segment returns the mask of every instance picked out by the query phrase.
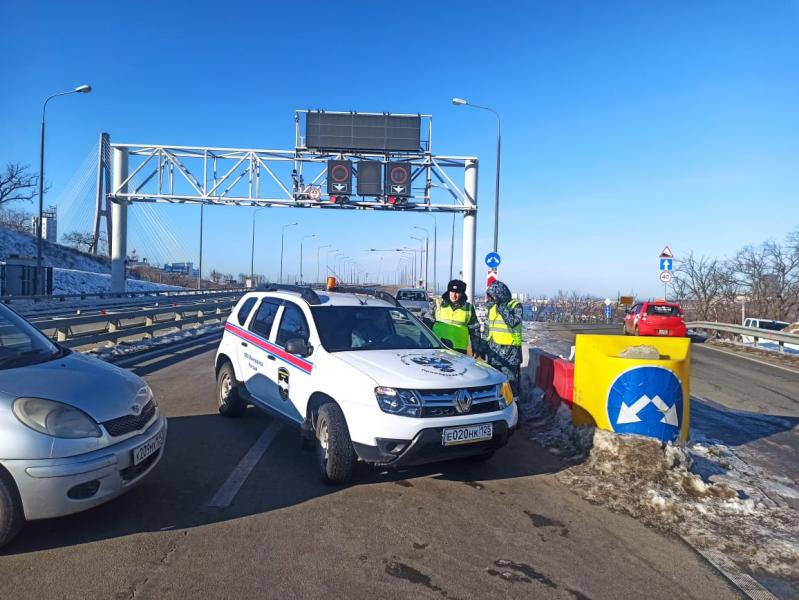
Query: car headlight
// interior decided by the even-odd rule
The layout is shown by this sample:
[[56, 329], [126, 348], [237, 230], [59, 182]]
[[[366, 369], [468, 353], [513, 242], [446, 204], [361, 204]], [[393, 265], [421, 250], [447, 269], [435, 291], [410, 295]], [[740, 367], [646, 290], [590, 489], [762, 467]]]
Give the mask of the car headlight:
[[143, 409], [147, 404], [148, 402], [152, 401], [157, 408], [157, 402], [154, 396], [150, 387], [145, 383], [144, 386], [138, 390], [135, 398], [135, 402], [139, 404]]
[[499, 401], [501, 409], [505, 408], [511, 404], [513, 400], [513, 392], [509, 382], [505, 381], [501, 386], [499, 393]]
[[386, 413], [405, 416], [417, 417], [421, 416], [421, 407], [418, 399], [412, 391], [408, 390], [404, 390], [386, 387], [376, 387], [375, 394], [380, 408]]
[[13, 412], [19, 421], [28, 427], [40, 433], [55, 437], [73, 439], [97, 437], [101, 437], [102, 433], [96, 422], [84, 412], [72, 406], [58, 402], [44, 399], [23, 397], [15, 400], [13, 404]]

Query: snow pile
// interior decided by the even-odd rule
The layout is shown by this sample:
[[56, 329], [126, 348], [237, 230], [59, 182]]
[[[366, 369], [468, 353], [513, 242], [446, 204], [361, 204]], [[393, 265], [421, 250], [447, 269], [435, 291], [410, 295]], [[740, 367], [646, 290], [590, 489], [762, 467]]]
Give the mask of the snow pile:
[[[111, 274], [70, 269], [57, 268], [53, 269], [53, 295], [110, 292], [111, 288]], [[180, 287], [133, 279], [127, 279], [127, 291], [133, 292], [178, 290], [185, 289]]]
[[221, 332], [224, 328], [224, 322], [218, 322], [176, 332], [167, 333], [156, 337], [134, 341], [123, 341], [111, 347], [93, 349], [90, 353], [94, 356], [106, 361], [118, 359], [124, 356], [157, 349], [216, 332]]
[[618, 354], [619, 358], [638, 359], [659, 359], [660, 355], [658, 350], [656, 347], [649, 345], [639, 345], [635, 346], [630, 346]]
[[535, 388], [530, 395], [523, 391], [523, 400], [520, 406], [520, 415], [524, 428], [535, 440], [548, 449], [551, 453], [570, 461], [578, 461], [584, 459], [590, 450], [594, 427], [575, 427], [572, 423], [572, 414], [570, 409], [561, 402], [555, 411], [544, 398], [542, 390]]
[[[799, 566], [799, 520], [794, 510], [779, 506], [761, 491], [756, 480], [751, 480], [745, 471], [736, 472], [731, 450], [725, 446], [692, 445], [683, 448], [648, 438], [594, 430], [592, 447], [586, 461], [559, 474], [558, 478], [587, 500], [630, 515], [647, 524], [679, 535], [698, 548], [722, 553], [739, 564], [780, 576], [793, 575]], [[697, 456], [706, 461], [704, 478], [694, 467]]]
[[697, 548], [722, 553], [739, 564], [779, 576], [790, 576], [799, 570], [799, 520], [795, 511], [772, 500], [762, 484], [760, 471], [751, 468], [728, 447], [722, 444], [694, 443], [682, 447], [635, 435], [621, 435], [589, 427], [575, 427], [571, 422], [571, 411], [563, 405], [554, 411], [538, 391], [527, 395], [522, 406], [522, 427], [534, 439], [572, 464], [556, 476], [576, 493], [587, 500], [630, 515], [648, 525], [677, 534]]

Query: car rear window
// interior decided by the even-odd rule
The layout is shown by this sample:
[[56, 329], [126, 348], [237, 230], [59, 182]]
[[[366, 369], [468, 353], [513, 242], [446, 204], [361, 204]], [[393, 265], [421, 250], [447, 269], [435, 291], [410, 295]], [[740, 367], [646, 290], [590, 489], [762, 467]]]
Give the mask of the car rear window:
[[647, 307], [647, 315], [668, 316], [679, 316], [680, 314], [678, 306], [668, 305], [664, 305], [652, 304]]
[[397, 296], [397, 300], [402, 301], [426, 301], [426, 295], [424, 291], [400, 291]]
[[769, 330], [776, 331], [780, 331], [789, 325], [789, 323], [776, 321], [766, 321], [760, 320], [758, 326], [759, 328]]

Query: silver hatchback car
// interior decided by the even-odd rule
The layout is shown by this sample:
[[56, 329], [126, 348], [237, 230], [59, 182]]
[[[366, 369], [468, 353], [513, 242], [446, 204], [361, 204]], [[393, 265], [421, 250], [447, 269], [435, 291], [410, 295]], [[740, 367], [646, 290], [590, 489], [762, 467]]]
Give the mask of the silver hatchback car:
[[166, 436], [167, 424], [150, 389], [143, 380], [131, 372], [56, 345], [25, 320], [7, 307], [0, 305], [0, 547], [9, 542], [27, 520], [51, 518], [78, 512], [98, 505], [122, 494], [140, 482], [160, 460]]

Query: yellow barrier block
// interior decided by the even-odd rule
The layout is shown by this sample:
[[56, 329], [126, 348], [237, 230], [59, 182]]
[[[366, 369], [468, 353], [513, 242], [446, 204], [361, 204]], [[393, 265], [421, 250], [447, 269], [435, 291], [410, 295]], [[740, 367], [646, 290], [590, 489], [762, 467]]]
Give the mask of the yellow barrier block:
[[[690, 340], [686, 338], [674, 338], [576, 335], [573, 421], [577, 425], [591, 424], [606, 430], [650, 436], [666, 441], [688, 440], [690, 421]], [[657, 350], [658, 358], [624, 357], [645, 354], [646, 350], [635, 346], [652, 347]]]

